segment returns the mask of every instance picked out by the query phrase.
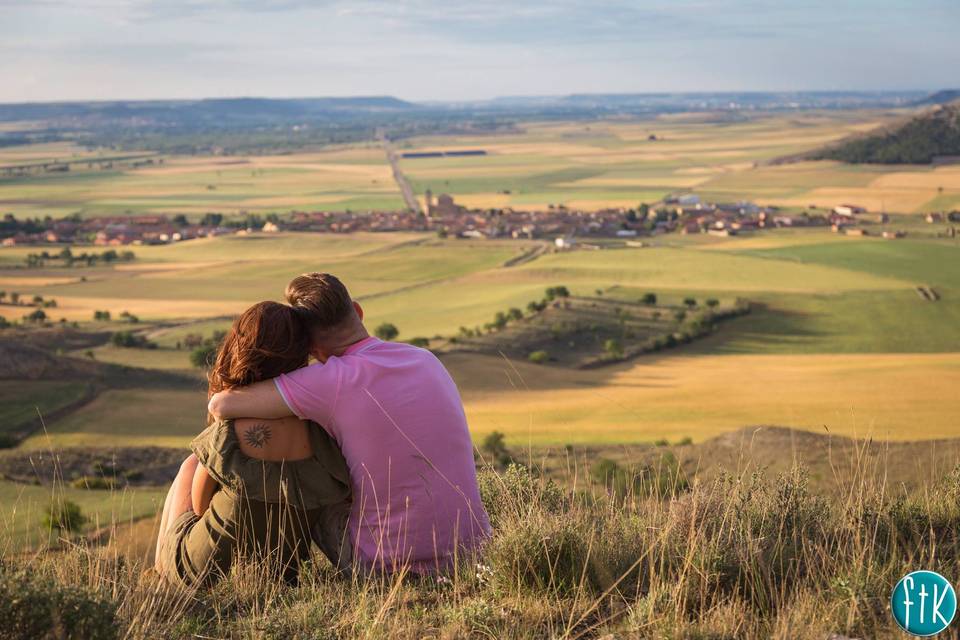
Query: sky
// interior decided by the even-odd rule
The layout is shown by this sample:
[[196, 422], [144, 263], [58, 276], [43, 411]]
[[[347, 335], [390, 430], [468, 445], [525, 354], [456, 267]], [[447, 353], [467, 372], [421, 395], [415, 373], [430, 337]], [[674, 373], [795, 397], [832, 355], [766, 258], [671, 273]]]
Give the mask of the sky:
[[0, 0], [0, 102], [261, 96], [284, 97], [391, 95], [414, 101], [487, 99], [499, 96], [618, 92], [861, 90], [932, 90], [960, 85], [960, 0], [513, 0], [49, 0]]

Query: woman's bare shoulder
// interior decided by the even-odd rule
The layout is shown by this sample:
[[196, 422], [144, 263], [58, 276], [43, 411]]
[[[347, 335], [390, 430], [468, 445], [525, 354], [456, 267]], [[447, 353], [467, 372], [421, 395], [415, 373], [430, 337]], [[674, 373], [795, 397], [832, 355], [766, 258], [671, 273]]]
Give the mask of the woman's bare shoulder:
[[266, 460], [293, 460], [307, 458], [312, 454], [306, 423], [295, 416], [277, 419], [242, 418], [234, 420], [234, 429], [242, 451], [250, 457]]

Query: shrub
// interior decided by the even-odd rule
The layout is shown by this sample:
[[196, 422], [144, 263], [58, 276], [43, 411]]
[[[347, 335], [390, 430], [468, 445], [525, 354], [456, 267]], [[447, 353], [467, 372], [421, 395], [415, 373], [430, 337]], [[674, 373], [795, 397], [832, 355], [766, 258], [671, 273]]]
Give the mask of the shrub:
[[511, 463], [506, 468], [502, 475], [489, 468], [481, 470], [478, 474], [478, 480], [481, 498], [495, 528], [501, 523], [510, 519], [526, 519], [529, 514], [536, 511], [551, 514], [559, 514], [565, 507], [565, 492], [552, 480], [536, 476], [531, 470], [517, 463]]
[[219, 347], [217, 345], [207, 344], [193, 350], [190, 355], [191, 364], [196, 367], [207, 367], [212, 365], [215, 358], [216, 358]]
[[120, 331], [113, 334], [111, 340], [114, 346], [125, 348], [140, 348], [155, 349], [157, 345], [151, 342], [144, 336], [136, 334], [131, 331]]
[[719, 300], [718, 300], [714, 298], [706, 299], [706, 303], [707, 307], [712, 308], [710, 309], [717, 307], [719, 304]]
[[38, 323], [44, 322], [47, 318], [47, 314], [41, 309], [36, 309], [31, 313], [24, 316], [24, 319], [31, 322]]
[[3, 622], [0, 637], [12, 639], [72, 638], [88, 640], [112, 640], [118, 637], [119, 630], [115, 604], [86, 589], [58, 584], [48, 578], [39, 578], [22, 571], [13, 571], [0, 567], [0, 618]]
[[549, 355], [547, 351], [543, 350], [540, 350], [532, 352], [528, 355], [528, 359], [531, 363], [538, 364], [543, 364], [549, 360]]
[[683, 301], [684, 305], [685, 305], [690, 308], [696, 307], [697, 306], [697, 302], [695, 298], [690, 297], [686, 297]]
[[74, 488], [96, 490], [111, 490], [115, 489], [117, 485], [117, 481], [113, 478], [101, 476], [81, 476], [71, 481], [70, 485]]
[[412, 346], [423, 348], [428, 348], [430, 344], [429, 338], [423, 337], [415, 337], [409, 340], [409, 342]]
[[481, 450], [490, 456], [496, 464], [504, 467], [512, 462], [512, 457], [505, 444], [505, 439], [504, 434], [498, 431], [494, 431], [486, 436], [481, 446]]
[[74, 532], [80, 529], [89, 519], [83, 514], [79, 505], [67, 499], [54, 499], [47, 508], [46, 512], [42, 521], [45, 528], [51, 531], [58, 530], [65, 532]]
[[546, 289], [545, 294], [545, 299], [548, 301], [552, 301], [557, 298], [565, 298], [570, 296], [569, 290], [564, 286], [557, 286]]
[[375, 330], [375, 335], [382, 340], [389, 341], [393, 340], [398, 337], [399, 331], [396, 326], [391, 323], [381, 323]]
[[647, 305], [655, 305], [657, 302], [657, 294], [650, 292], [646, 293], [641, 299], [641, 303]]
[[624, 354], [623, 348], [620, 342], [615, 339], [607, 339], [604, 344], [604, 350], [610, 358], [622, 358]]

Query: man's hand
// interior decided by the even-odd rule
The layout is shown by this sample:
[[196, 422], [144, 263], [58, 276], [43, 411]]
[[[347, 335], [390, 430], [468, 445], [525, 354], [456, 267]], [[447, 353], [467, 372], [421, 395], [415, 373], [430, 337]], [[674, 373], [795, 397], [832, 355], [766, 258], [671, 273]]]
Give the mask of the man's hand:
[[250, 418], [273, 419], [286, 417], [294, 415], [279, 392], [273, 380], [265, 380], [248, 386], [222, 391], [211, 397], [207, 407], [210, 414], [219, 419], [238, 418]]

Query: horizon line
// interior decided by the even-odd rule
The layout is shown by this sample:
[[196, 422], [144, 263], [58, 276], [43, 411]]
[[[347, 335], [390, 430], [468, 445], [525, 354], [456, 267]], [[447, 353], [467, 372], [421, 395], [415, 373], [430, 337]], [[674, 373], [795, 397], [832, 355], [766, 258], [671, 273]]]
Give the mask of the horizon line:
[[195, 102], [218, 100], [267, 100], [276, 101], [342, 99], [393, 99], [413, 105], [431, 105], [442, 104], [451, 105], [485, 103], [499, 100], [534, 99], [553, 99], [586, 96], [663, 96], [750, 95], [855, 94], [933, 94], [944, 91], [960, 91], [960, 88], [943, 88], [909, 89], [886, 88], [882, 89], [791, 89], [787, 90], [769, 89], [726, 90], [652, 91], [609, 91], [538, 94], [508, 94], [489, 97], [458, 100], [440, 99], [411, 100], [391, 94], [309, 95], [257, 95], [203, 96], [159, 98], [74, 98], [16, 101], [0, 101], [0, 106], [54, 104], [104, 103]]

